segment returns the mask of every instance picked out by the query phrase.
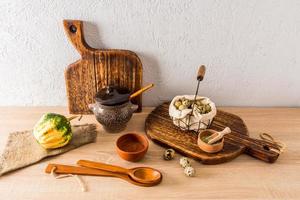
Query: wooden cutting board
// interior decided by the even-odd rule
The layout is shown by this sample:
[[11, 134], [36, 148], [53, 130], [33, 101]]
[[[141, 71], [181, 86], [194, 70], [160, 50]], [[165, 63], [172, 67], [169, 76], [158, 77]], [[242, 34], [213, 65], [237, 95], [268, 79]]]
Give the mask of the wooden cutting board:
[[226, 135], [225, 137], [223, 150], [217, 153], [210, 154], [202, 151], [197, 145], [197, 134], [193, 131], [183, 131], [174, 125], [169, 115], [168, 108], [169, 110], [169, 103], [164, 103], [152, 111], [147, 118], [145, 122], [145, 130], [148, 137], [155, 142], [163, 146], [166, 146], [172, 148], [186, 156], [199, 160], [204, 164], [217, 164], [226, 162], [231, 160], [243, 153], [246, 153], [254, 157], [270, 163], [272, 163], [276, 161], [279, 155], [278, 153], [273, 151], [272, 149], [278, 149], [277, 146], [271, 143], [256, 139], [250, 138], [247, 127], [242, 119], [236, 115], [220, 110], [218, 110], [216, 115], [210, 127], [210, 128], [218, 131], [222, 130], [226, 127], [230, 127], [232, 133]]
[[[109, 85], [124, 87], [130, 90], [132, 93], [141, 88], [142, 82], [142, 64], [138, 56], [134, 52], [127, 50], [101, 49], [95, 49], [91, 47], [85, 42], [83, 30], [83, 22], [78, 20], [64, 20], [63, 22], [65, 31], [70, 41], [80, 54], [81, 55], [81, 59], [69, 65], [65, 71], [65, 77], [68, 102], [69, 112], [73, 114], [86, 114], [91, 113], [87, 105], [93, 103], [95, 94], [102, 88]], [[142, 98], [141, 95], [132, 100], [132, 103], [139, 105], [137, 112], [142, 110]]]

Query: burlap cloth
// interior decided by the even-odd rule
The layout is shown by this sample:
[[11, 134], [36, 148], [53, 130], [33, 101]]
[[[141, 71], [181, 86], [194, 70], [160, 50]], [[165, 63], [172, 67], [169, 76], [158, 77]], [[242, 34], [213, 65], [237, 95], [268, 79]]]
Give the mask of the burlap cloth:
[[96, 126], [95, 124], [85, 124], [83, 125], [76, 125], [72, 126], [73, 137], [69, 144], [63, 147], [57, 149], [47, 150], [43, 148], [38, 144], [33, 135], [31, 130], [19, 132], [14, 132], [9, 134], [8, 140], [3, 152], [3, 153], [0, 157], [0, 176], [6, 173], [38, 162], [43, 159], [47, 157], [56, 155], [61, 154], [76, 148], [85, 144], [90, 143], [96, 140], [97, 135]]

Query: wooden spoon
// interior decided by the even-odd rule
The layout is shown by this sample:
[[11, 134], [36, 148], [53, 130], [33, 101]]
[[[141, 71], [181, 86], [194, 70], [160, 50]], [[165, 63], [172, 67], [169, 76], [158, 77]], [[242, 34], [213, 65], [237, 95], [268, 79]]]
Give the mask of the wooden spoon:
[[208, 144], [212, 144], [218, 141], [223, 138], [225, 134], [231, 133], [231, 129], [228, 127], [227, 126], [224, 130], [219, 132], [215, 131], [214, 132], [214, 133], [207, 138]]
[[60, 174], [72, 174], [83, 175], [98, 176], [115, 177], [120, 178], [127, 181], [128, 182], [138, 186], [148, 187], [156, 185], [160, 183], [162, 179], [159, 180], [155, 182], [149, 183], [142, 183], [134, 180], [129, 176], [124, 174], [114, 173], [107, 171], [96, 169], [87, 168], [83, 167], [78, 167], [65, 165], [57, 164], [48, 164], [47, 168], [45, 170], [46, 173], [51, 173], [54, 167], [55, 169], [55, 173]]
[[148, 167], [139, 167], [128, 169], [121, 167], [107, 164], [85, 160], [80, 160], [76, 163], [81, 166], [86, 167], [103, 170], [115, 173], [125, 174], [129, 176], [134, 180], [143, 183], [154, 183], [162, 179], [162, 174], [158, 170]]

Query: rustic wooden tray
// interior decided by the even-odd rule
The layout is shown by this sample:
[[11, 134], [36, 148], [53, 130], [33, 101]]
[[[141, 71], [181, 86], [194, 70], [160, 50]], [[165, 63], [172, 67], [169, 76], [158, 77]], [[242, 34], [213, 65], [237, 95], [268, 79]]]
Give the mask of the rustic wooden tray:
[[155, 142], [164, 146], [170, 147], [185, 155], [201, 161], [204, 164], [216, 164], [229, 161], [235, 158], [244, 152], [252, 156], [271, 163], [275, 161], [278, 158], [279, 154], [269, 150], [272, 148], [278, 149], [276, 145], [260, 140], [249, 138], [249, 133], [247, 127], [242, 119], [236, 115], [220, 110], [218, 110], [216, 115], [210, 127], [210, 128], [218, 131], [222, 130], [226, 127], [230, 127], [232, 133], [226, 135], [225, 138], [223, 150], [217, 153], [210, 154], [202, 151], [197, 144], [197, 134], [193, 131], [183, 131], [174, 125], [168, 113], [169, 103], [164, 103], [152, 111], [147, 118], [145, 124], [145, 130], [148, 137]]
[[[126, 50], [104, 49], [95, 49], [89, 46], [85, 41], [83, 31], [83, 22], [78, 20], [64, 20], [64, 25], [65, 31], [70, 41], [80, 54], [81, 55], [81, 59], [69, 65], [65, 71], [65, 76], [68, 101], [69, 112], [73, 114], [86, 114], [91, 113], [87, 105], [93, 103], [95, 94], [102, 88], [109, 85], [124, 87], [130, 90], [132, 93], [140, 89], [142, 84], [142, 64], [139, 58], [134, 52]], [[141, 95], [132, 100], [133, 104], [138, 104], [138, 111], [141, 111], [142, 107], [142, 99]]]

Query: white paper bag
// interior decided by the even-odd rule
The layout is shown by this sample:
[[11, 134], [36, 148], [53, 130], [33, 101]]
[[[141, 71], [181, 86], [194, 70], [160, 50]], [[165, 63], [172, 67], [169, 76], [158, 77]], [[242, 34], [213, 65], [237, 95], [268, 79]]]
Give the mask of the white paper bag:
[[[193, 95], [181, 95], [183, 96], [178, 96], [174, 97], [169, 107], [169, 114], [173, 120], [174, 125], [178, 126], [179, 127], [183, 130], [187, 130], [187, 129], [196, 131], [200, 129], [205, 129], [209, 126], [216, 114], [216, 107], [215, 105], [209, 98], [205, 97], [198, 96], [197, 95], [196, 100], [200, 100], [206, 104], [210, 104], [211, 109], [210, 113], [202, 114], [197, 111], [196, 106], [195, 106], [193, 110], [191, 109], [185, 109], [181, 111], [176, 108], [174, 104], [177, 100], [185, 98], [186, 99], [190, 100], [194, 100], [195, 96]], [[199, 124], [200, 121], [200, 126]]]

